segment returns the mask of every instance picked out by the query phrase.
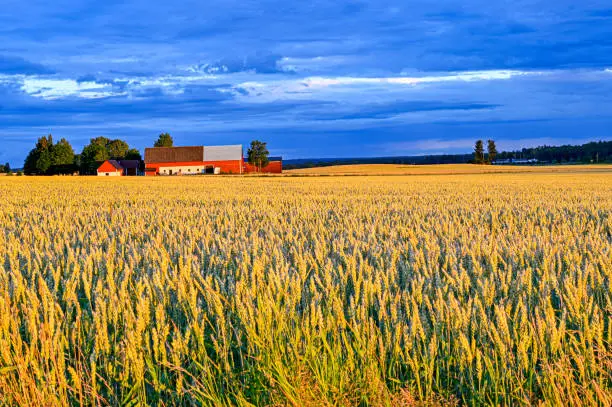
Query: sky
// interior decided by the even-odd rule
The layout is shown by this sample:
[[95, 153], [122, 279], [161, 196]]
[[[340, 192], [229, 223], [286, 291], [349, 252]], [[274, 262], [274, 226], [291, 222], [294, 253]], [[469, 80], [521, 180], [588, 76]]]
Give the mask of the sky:
[[553, 145], [612, 139], [612, 3], [608, 0], [437, 0], [324, 0], [233, 0], [169, 1], [147, 0], [0, 0], [0, 161], [19, 167], [38, 137], [48, 134], [69, 140], [78, 152], [94, 137], [122, 138], [138, 149], [151, 146], [160, 132], [170, 132], [177, 145], [247, 144], [256, 138], [267, 142], [271, 154], [290, 158], [386, 156], [470, 152], [475, 139], [495, 139], [501, 151], [542, 144]]

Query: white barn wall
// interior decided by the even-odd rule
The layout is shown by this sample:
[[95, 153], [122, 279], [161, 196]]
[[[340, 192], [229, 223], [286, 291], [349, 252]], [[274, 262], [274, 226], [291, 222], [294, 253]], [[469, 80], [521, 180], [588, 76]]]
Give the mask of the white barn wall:
[[181, 174], [185, 175], [196, 174], [201, 174], [204, 170], [206, 166], [198, 165], [189, 165], [185, 166], [159, 166], [159, 175], [170, 175], [170, 171], [172, 171], [172, 175]]
[[242, 145], [230, 145], [226, 146], [204, 146], [204, 161], [234, 161], [241, 160], [243, 156], [243, 149]]

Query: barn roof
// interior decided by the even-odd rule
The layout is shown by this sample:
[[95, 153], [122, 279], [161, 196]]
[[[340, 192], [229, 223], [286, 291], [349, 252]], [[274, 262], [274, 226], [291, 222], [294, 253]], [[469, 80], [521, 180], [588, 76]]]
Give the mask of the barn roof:
[[122, 170], [124, 168], [118, 161], [114, 160], [107, 160], [108, 164], [109, 163], [118, 170]]
[[119, 160], [119, 163], [123, 168], [128, 169], [138, 169], [139, 167], [139, 160]]
[[204, 161], [204, 146], [188, 146], [186, 147], [161, 147], [145, 148], [145, 163], [154, 163], [177, 162], [187, 162]]
[[100, 172], [110, 172], [123, 171], [123, 167], [115, 160], [106, 160], [98, 167], [97, 171]]

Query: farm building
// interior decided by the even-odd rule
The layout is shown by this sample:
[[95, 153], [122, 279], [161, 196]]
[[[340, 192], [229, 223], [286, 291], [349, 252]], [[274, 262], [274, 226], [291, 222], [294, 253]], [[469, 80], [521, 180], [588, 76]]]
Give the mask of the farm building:
[[[282, 173], [282, 157], [269, 157], [269, 164], [261, 169], [261, 173]], [[245, 173], [254, 173], [259, 172], [258, 168], [248, 163], [245, 158]]]
[[139, 160], [106, 160], [97, 170], [97, 176], [133, 176], [138, 175]]
[[[225, 146], [199, 146], [177, 147], [154, 147], [145, 149], [145, 175], [184, 175], [207, 174], [241, 174], [251, 172], [256, 172], [256, 168], [246, 164], [243, 155], [243, 147], [239, 145], [229, 145]], [[276, 157], [275, 161], [270, 160], [270, 164], [261, 172], [282, 172], [282, 159]]]

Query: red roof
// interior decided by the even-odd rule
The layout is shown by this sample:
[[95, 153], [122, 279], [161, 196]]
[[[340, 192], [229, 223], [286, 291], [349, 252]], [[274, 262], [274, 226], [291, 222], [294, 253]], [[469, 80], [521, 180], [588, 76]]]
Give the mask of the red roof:
[[115, 160], [107, 160], [98, 168], [98, 172], [112, 172], [123, 171], [123, 167]]

